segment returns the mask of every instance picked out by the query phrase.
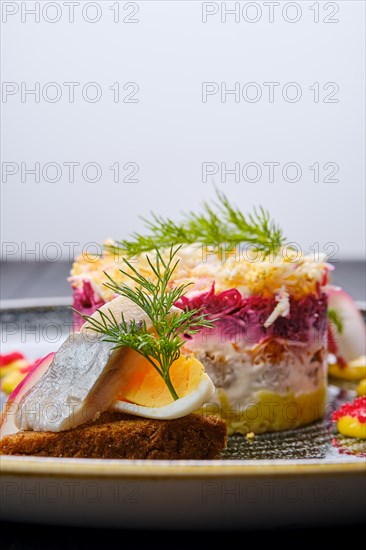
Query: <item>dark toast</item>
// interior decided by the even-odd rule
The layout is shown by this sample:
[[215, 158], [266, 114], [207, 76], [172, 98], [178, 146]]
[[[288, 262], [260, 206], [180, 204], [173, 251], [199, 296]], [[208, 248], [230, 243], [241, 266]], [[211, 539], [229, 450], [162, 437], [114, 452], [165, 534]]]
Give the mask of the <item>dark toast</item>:
[[227, 441], [226, 422], [216, 417], [193, 414], [174, 420], [159, 420], [142, 418], [111, 411], [106, 411], [96, 419], [73, 429], [59, 432], [46, 432], [24, 431], [4, 437], [0, 442], [0, 454], [57, 457], [97, 458], [114, 459], [212, 459], [219, 456]]

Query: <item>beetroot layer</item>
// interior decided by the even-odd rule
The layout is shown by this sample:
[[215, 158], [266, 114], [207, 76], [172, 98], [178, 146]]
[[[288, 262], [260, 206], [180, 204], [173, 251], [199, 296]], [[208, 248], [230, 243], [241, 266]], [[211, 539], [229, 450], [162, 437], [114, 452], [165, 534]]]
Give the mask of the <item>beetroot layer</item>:
[[[290, 296], [290, 313], [285, 317], [278, 317], [267, 329], [263, 325], [277, 305], [275, 297], [267, 297], [254, 295], [244, 298], [237, 289], [232, 289], [216, 294], [214, 284], [209, 291], [191, 297], [184, 296], [175, 305], [182, 309], [200, 309], [212, 319], [217, 319], [215, 329], [209, 330], [207, 336], [218, 334], [227, 341], [241, 339], [257, 342], [269, 337], [278, 338], [295, 342], [306, 343], [316, 338], [325, 339], [327, 324], [327, 297], [325, 293], [307, 295], [298, 300]], [[84, 314], [91, 315], [97, 309], [102, 306], [105, 302], [95, 294], [89, 281], [85, 281], [82, 289], [74, 289], [74, 308]], [[78, 329], [83, 323], [82, 317], [75, 315], [74, 320], [74, 328]]]
[[207, 314], [211, 318], [218, 318], [215, 331], [229, 339], [230, 336], [244, 338], [254, 342], [257, 342], [269, 337], [305, 343], [316, 338], [325, 338], [327, 323], [327, 297], [323, 292], [318, 295], [310, 294], [298, 300], [290, 297], [290, 313], [284, 317], [279, 317], [267, 328], [263, 327], [265, 322], [273, 311], [277, 304], [275, 297], [251, 296], [244, 299], [236, 288], [215, 295], [214, 285], [210, 291], [191, 298], [185, 296], [174, 305], [184, 309], [202, 308], [202, 312]]
[[[94, 291], [90, 282], [88, 281], [83, 281], [83, 288], [74, 288], [73, 297], [73, 308], [80, 312], [81, 314], [86, 315], [91, 315], [105, 303], [103, 299], [98, 296]], [[83, 318], [75, 313], [73, 313], [73, 327], [75, 331], [79, 330], [84, 323]]]

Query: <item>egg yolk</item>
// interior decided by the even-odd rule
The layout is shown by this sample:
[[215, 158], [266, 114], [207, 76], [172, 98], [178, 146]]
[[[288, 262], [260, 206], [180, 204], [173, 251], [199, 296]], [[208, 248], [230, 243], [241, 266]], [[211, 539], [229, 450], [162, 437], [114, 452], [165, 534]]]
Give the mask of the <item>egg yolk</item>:
[[[174, 400], [164, 380], [147, 359], [131, 349], [128, 357], [125, 361], [125, 367], [118, 394], [117, 399], [121, 401], [125, 401], [147, 407], [163, 407], [173, 402]], [[185, 356], [181, 355], [172, 365], [169, 372], [172, 384], [179, 398], [186, 396], [196, 389], [200, 384], [204, 370], [202, 363], [192, 356]]]

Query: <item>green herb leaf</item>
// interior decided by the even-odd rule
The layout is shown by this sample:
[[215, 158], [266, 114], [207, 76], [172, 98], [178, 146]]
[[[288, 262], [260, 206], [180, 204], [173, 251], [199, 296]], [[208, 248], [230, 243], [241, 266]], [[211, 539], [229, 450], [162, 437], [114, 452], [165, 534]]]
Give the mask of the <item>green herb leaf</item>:
[[133, 233], [130, 240], [117, 241], [113, 246], [109, 245], [105, 248], [117, 256], [125, 255], [129, 257], [150, 251], [156, 248], [166, 248], [177, 245], [199, 243], [209, 245], [220, 245], [224, 243], [233, 245], [242, 244], [248, 244], [265, 255], [273, 254], [284, 244], [285, 239], [280, 228], [271, 219], [269, 213], [262, 208], [255, 210], [253, 214], [245, 215], [236, 207], [231, 204], [226, 196], [216, 189], [217, 202], [212, 205], [205, 203], [202, 214], [190, 212], [184, 216], [183, 221], [179, 223], [167, 218], [153, 214], [151, 221], [143, 218], [146, 227], [149, 231], [148, 235]]
[[97, 309], [100, 319], [84, 315], [74, 309], [82, 318], [90, 324], [90, 329], [104, 335], [104, 340], [115, 344], [114, 348], [127, 346], [139, 353], [147, 359], [164, 380], [173, 398], [179, 399], [171, 381], [169, 372], [173, 362], [179, 358], [181, 348], [184, 343], [183, 334], [193, 335], [203, 328], [214, 328], [214, 320], [208, 320], [205, 314], [201, 314], [199, 309], [169, 312], [174, 303], [180, 299], [185, 293], [190, 284], [186, 284], [169, 289], [168, 284], [179, 261], [175, 257], [180, 247], [175, 250], [171, 246], [168, 261], [164, 260], [160, 252], [156, 249], [156, 259], [155, 263], [147, 257], [150, 267], [157, 278], [156, 282], [144, 277], [137, 270], [125, 257], [123, 261], [132, 272], [120, 271], [136, 284], [134, 288], [124, 283], [118, 284], [105, 272], [108, 282], [104, 283], [107, 288], [111, 289], [114, 293], [128, 298], [142, 309], [150, 320], [154, 331], [148, 330], [145, 322], [126, 322], [123, 313], [120, 323], [109, 309], [109, 315]]
[[343, 321], [341, 316], [337, 310], [333, 308], [329, 308], [328, 311], [328, 318], [330, 322], [334, 324], [339, 334], [342, 334], [343, 330]]

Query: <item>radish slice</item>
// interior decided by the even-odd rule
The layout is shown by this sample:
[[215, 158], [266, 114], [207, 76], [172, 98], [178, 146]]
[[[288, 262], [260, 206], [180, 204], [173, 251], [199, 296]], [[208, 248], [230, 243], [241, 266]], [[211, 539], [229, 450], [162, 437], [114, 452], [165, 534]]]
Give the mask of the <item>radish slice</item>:
[[332, 347], [330, 346], [330, 351], [336, 355], [338, 360], [344, 363], [352, 361], [366, 354], [366, 326], [361, 313], [350, 295], [339, 288], [330, 286], [327, 290], [328, 300], [328, 308], [334, 308], [341, 318], [343, 329], [340, 334], [334, 326], [331, 327]]
[[23, 397], [43, 375], [48, 369], [52, 362], [55, 353], [50, 353], [45, 357], [35, 362], [31, 370], [23, 380], [18, 385], [10, 395], [7, 400], [3, 411], [0, 418], [0, 439], [6, 435], [12, 434], [19, 431], [15, 424], [15, 418], [19, 402]]

